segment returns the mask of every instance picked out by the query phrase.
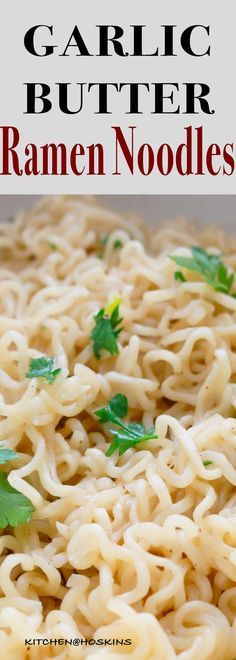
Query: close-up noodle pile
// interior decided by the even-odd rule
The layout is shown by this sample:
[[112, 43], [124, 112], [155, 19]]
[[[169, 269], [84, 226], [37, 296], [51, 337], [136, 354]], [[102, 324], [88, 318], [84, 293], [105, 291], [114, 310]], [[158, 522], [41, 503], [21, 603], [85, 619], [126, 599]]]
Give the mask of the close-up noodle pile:
[[[0, 225], [0, 440], [3, 447], [17, 452], [0, 469], [16, 493], [16, 519], [18, 496], [31, 503], [29, 514], [22, 523], [1, 525], [0, 546], [0, 656], [9, 660], [59, 658], [65, 660], [81, 658], [114, 660], [124, 657], [143, 660], [236, 660], [236, 297], [214, 286], [198, 272], [179, 267], [170, 256], [190, 258], [193, 245], [204, 248], [210, 256], [220, 254], [228, 273], [236, 272], [236, 242], [219, 228], [200, 231], [184, 221], [166, 222], [150, 230], [141, 220], [114, 213], [90, 197], [51, 197], [41, 201], [34, 209]], [[122, 452], [110, 451], [113, 423], [102, 423], [96, 413], [118, 395], [123, 395], [128, 405], [124, 424], [152, 430], [152, 437], [129, 446]], [[114, 306], [118, 300], [119, 322], [116, 351], [102, 350], [96, 356], [92, 337], [97, 316], [103, 308], [106, 320]], [[54, 358], [52, 379], [32, 373], [32, 367], [41, 357]]]

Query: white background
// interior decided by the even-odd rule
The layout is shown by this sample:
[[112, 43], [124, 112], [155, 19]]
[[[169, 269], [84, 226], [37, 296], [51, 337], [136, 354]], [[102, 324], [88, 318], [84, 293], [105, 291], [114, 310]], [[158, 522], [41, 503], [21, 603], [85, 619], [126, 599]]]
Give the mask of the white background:
[[[90, 176], [40, 176], [34, 177], [0, 176], [0, 193], [69, 193], [150, 194], [235, 193], [235, 176], [200, 176], [180, 177], [177, 173], [163, 178], [156, 172], [145, 178], [141, 174], [132, 177], [127, 167], [121, 177], [116, 177], [109, 174], [114, 169], [114, 151], [111, 140], [111, 124], [119, 125], [125, 130], [130, 123], [137, 125], [140, 141], [149, 142], [155, 146], [167, 140], [174, 147], [183, 141], [184, 127], [191, 124], [195, 126], [204, 125], [208, 144], [217, 141], [220, 145], [234, 141], [236, 96], [235, 75], [235, 37], [236, 9], [235, 0], [199, 0], [195, 3], [185, 0], [120, 0], [116, 3], [109, 0], [66, 0], [41, 0], [37, 2], [30, 0], [8, 0], [2, 11], [0, 29], [0, 41], [1, 63], [0, 72], [1, 92], [0, 125], [16, 125], [20, 130], [23, 144], [35, 141], [38, 145], [50, 142], [65, 142], [69, 145], [79, 142], [86, 144], [99, 141], [105, 144], [107, 175], [102, 177]], [[147, 113], [138, 117], [125, 116], [122, 111], [123, 102], [117, 103], [113, 116], [98, 116], [93, 114], [93, 98], [91, 94], [88, 111], [72, 116], [63, 115], [56, 107], [48, 114], [29, 116], [23, 114], [26, 107], [26, 92], [23, 83], [36, 81], [51, 84], [55, 91], [54, 82], [84, 82], [102, 81], [179, 82], [195, 81], [208, 83], [212, 87], [211, 102], [216, 111], [215, 116], [197, 115], [193, 117], [184, 115], [157, 116], [149, 114], [150, 108], [147, 94]], [[178, 49], [178, 57], [173, 58], [149, 57], [106, 58], [92, 57], [59, 57], [55, 55], [44, 58], [35, 58], [25, 51], [23, 41], [25, 31], [34, 24], [54, 24], [54, 42], [61, 46], [62, 52], [76, 23], [90, 46], [96, 48], [97, 38], [96, 24], [118, 24], [125, 28], [132, 24], [147, 24], [149, 37], [148, 47], [152, 49], [160, 42], [161, 24], [177, 24], [179, 32], [193, 23], [211, 25], [212, 56], [203, 58], [192, 58]], [[129, 48], [130, 33], [126, 31], [125, 45]], [[54, 91], [51, 99], [57, 99]]]

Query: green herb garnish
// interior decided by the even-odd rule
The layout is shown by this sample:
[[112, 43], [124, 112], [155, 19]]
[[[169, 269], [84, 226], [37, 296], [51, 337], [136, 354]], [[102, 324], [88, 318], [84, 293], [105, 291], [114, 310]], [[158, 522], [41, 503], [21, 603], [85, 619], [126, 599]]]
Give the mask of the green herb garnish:
[[55, 379], [57, 375], [61, 372], [61, 368], [54, 369], [55, 361], [55, 357], [48, 358], [44, 356], [30, 360], [29, 369], [26, 375], [27, 378], [42, 377], [46, 379], [47, 383], [51, 384]]
[[121, 240], [120, 239], [116, 239], [114, 242], [113, 247], [114, 250], [117, 250], [122, 248], [123, 246], [123, 244]]
[[207, 461], [203, 461], [203, 465], [206, 466], [214, 464], [213, 463], [213, 461], [205, 460]]
[[33, 512], [35, 510], [30, 500], [23, 494], [11, 487], [7, 479], [7, 475], [3, 472], [0, 472], [0, 528], [4, 528], [8, 525], [15, 527], [30, 520]]
[[108, 234], [103, 234], [100, 238], [100, 244], [104, 246], [107, 244], [109, 236]]
[[178, 281], [183, 282], [181, 283], [186, 282], [186, 279], [181, 271], [175, 271], [174, 276], [175, 280]]
[[0, 447], [0, 464], [4, 464], [8, 462], [17, 458], [18, 456], [18, 455], [15, 451], [10, 448], [5, 448], [1, 442]]
[[55, 243], [51, 242], [48, 243], [48, 244], [52, 251], [58, 250], [57, 249], [57, 245]]
[[[4, 472], [0, 472], [0, 528], [5, 528], [8, 524], [14, 527], [30, 520], [34, 508], [30, 500], [22, 494], [10, 486], [7, 476]], [[17, 458], [18, 454], [10, 448], [5, 448], [1, 442], [0, 449], [0, 464], [4, 464]]]
[[105, 423], [110, 421], [115, 423], [126, 416], [128, 411], [128, 401], [125, 395], [119, 393], [112, 398], [105, 407], [98, 410], [95, 413], [101, 423]]
[[[99, 241], [101, 246], [105, 247], [108, 241], [109, 236], [110, 235], [106, 234], [101, 235], [101, 236]], [[104, 255], [104, 251], [100, 251], [97, 256], [98, 256], [99, 259], [103, 259]]]
[[[123, 244], [121, 240], [120, 239], [116, 239], [113, 244], [113, 249], [116, 250], [121, 249], [123, 246]], [[100, 239], [100, 244], [104, 247], [106, 246], [109, 238], [109, 235], [105, 234], [107, 235], [102, 235]], [[97, 256], [98, 256], [99, 259], [103, 259], [104, 255], [104, 251], [100, 251]]]
[[[229, 295], [235, 296], [235, 293], [230, 292], [235, 277], [234, 273], [230, 274], [221, 259], [221, 255], [210, 255], [204, 248], [198, 247], [192, 247], [192, 258], [170, 255], [170, 257], [177, 265], [198, 273], [203, 276], [206, 282], [216, 290]], [[176, 271], [174, 278], [180, 280], [180, 271]]]
[[119, 327], [123, 319], [119, 317], [119, 305], [118, 303], [112, 311], [110, 315], [106, 314], [105, 309], [101, 309], [94, 317], [95, 322], [95, 326], [92, 331], [90, 337], [93, 343], [93, 348], [94, 354], [97, 359], [100, 359], [101, 355], [101, 350], [104, 349], [108, 351], [112, 355], [117, 355], [119, 352], [117, 341], [119, 335], [123, 328], [124, 327]]
[[153, 427], [147, 430], [143, 424], [134, 422], [124, 423], [121, 420], [127, 415], [128, 409], [128, 401], [126, 395], [118, 394], [112, 398], [105, 407], [98, 410], [95, 413], [101, 423], [111, 422], [119, 428], [115, 429], [110, 429], [110, 433], [114, 436], [110, 446], [106, 453], [107, 456], [111, 456], [118, 449], [119, 456], [123, 455], [128, 449], [148, 440], [158, 438]]

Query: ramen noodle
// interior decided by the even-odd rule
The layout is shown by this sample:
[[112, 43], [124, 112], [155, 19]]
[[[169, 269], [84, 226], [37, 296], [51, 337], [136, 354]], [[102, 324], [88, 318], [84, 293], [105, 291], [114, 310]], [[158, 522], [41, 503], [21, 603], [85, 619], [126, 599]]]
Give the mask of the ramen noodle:
[[[176, 265], [168, 255], [190, 256], [191, 246], [200, 245], [213, 254], [221, 251], [229, 271], [236, 271], [236, 243], [219, 229], [201, 231], [183, 222], [167, 223], [151, 231], [140, 221], [102, 209], [94, 198], [59, 197], [45, 199], [33, 209], [0, 226], [0, 440], [18, 453], [18, 459], [0, 467], [7, 473], [9, 484], [31, 501], [35, 510], [29, 522], [0, 530], [0, 633], [1, 657], [12, 659], [81, 658], [113, 660], [124, 657], [136, 660], [233, 660], [236, 656], [236, 416], [236, 298], [214, 289], [195, 272], [189, 272], [185, 282], [175, 281]], [[130, 448], [123, 454], [105, 455], [110, 442], [109, 429], [101, 424], [94, 413], [118, 393], [128, 397], [128, 420], [143, 423], [148, 429], [154, 424], [157, 437]], [[118, 338], [118, 355], [103, 351], [99, 360], [94, 355], [91, 336], [95, 315], [115, 297], [119, 297], [123, 329]], [[53, 355], [60, 374], [49, 384], [45, 378], [26, 378], [30, 360]]]

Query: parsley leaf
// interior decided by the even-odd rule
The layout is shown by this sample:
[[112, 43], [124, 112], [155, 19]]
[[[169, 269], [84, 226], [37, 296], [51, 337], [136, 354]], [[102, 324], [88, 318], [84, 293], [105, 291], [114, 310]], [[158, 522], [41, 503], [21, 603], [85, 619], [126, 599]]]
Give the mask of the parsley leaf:
[[18, 454], [13, 450], [10, 448], [5, 448], [1, 442], [0, 447], [0, 464], [3, 464], [7, 463], [7, 462], [15, 459], [18, 458]]
[[57, 249], [57, 245], [55, 243], [51, 242], [48, 243], [48, 244], [52, 251], [58, 250]]
[[107, 244], [109, 236], [108, 234], [103, 234], [100, 239], [100, 244], [104, 246]]
[[[109, 236], [108, 234], [104, 234], [102, 235], [101, 236], [99, 242], [101, 246], [103, 246], [104, 249], [108, 241]], [[99, 259], [103, 259], [104, 257], [104, 250], [100, 250], [102, 251], [99, 251], [97, 256], [98, 256]]]
[[0, 528], [4, 528], [8, 525], [15, 527], [30, 520], [33, 512], [35, 510], [30, 500], [20, 492], [11, 487], [7, 479], [7, 475], [3, 472], [0, 472]]
[[113, 421], [119, 418], [123, 418], [127, 415], [128, 409], [128, 401], [125, 395], [119, 393], [112, 398], [105, 407], [100, 409], [95, 413], [101, 423], [105, 423], [109, 421]]
[[175, 271], [174, 276], [175, 280], [178, 281], [182, 282], [186, 282], [186, 279], [181, 271]]
[[53, 369], [55, 362], [55, 357], [48, 358], [48, 357], [43, 356], [39, 358], [33, 358], [30, 360], [29, 369], [26, 375], [27, 378], [42, 377], [46, 379], [47, 383], [51, 384], [55, 379], [57, 375], [61, 372], [61, 368]]
[[[200, 247], [194, 246], [192, 249], [192, 258], [170, 255], [170, 257], [177, 265], [198, 273], [202, 275], [206, 282], [216, 290], [226, 294], [234, 296], [234, 293], [230, 292], [232, 286], [234, 281], [234, 273], [230, 274], [221, 259], [221, 255], [209, 255], [205, 249]], [[180, 271], [175, 272], [175, 279], [180, 279]]]
[[101, 355], [101, 350], [105, 349], [112, 355], [117, 355], [119, 351], [117, 343], [117, 338], [124, 327], [119, 327], [124, 318], [119, 318], [119, 304], [117, 304], [109, 317], [105, 312], [105, 309], [101, 309], [94, 317], [95, 322], [95, 326], [91, 332], [90, 337], [93, 343], [93, 348], [94, 354], [97, 359], [100, 359]]
[[113, 247], [114, 250], [121, 249], [123, 246], [123, 244], [121, 240], [120, 239], [116, 239], [114, 242]]
[[106, 453], [107, 456], [111, 456], [118, 449], [119, 456], [123, 455], [129, 448], [134, 447], [138, 444], [145, 441], [158, 438], [153, 427], [147, 430], [142, 423], [128, 422], [130, 423], [124, 423], [120, 420], [125, 417], [128, 411], [128, 401], [126, 395], [118, 394], [108, 402], [107, 406], [96, 411], [96, 415], [101, 423], [111, 422], [117, 426], [117, 429], [111, 429], [110, 432], [113, 437], [113, 439], [109, 448]]
[[205, 460], [207, 461], [203, 461], [203, 465], [206, 466], [214, 464], [213, 463], [213, 461]]
[[[100, 237], [100, 245], [104, 247], [106, 246], [109, 238], [109, 234], [105, 234]], [[123, 246], [123, 244], [121, 240], [119, 239], [115, 239], [113, 245], [113, 249], [116, 250], [121, 249]], [[98, 258], [103, 259], [104, 255], [104, 251], [99, 251], [98, 254]]]
[[143, 424], [133, 423], [129, 423], [124, 425], [124, 430], [111, 430], [110, 432], [114, 437], [110, 446], [106, 453], [107, 456], [111, 456], [118, 448], [119, 456], [123, 455], [128, 449], [134, 447], [140, 443], [148, 440], [157, 438], [154, 427], [149, 428], [151, 429], [146, 429]]

